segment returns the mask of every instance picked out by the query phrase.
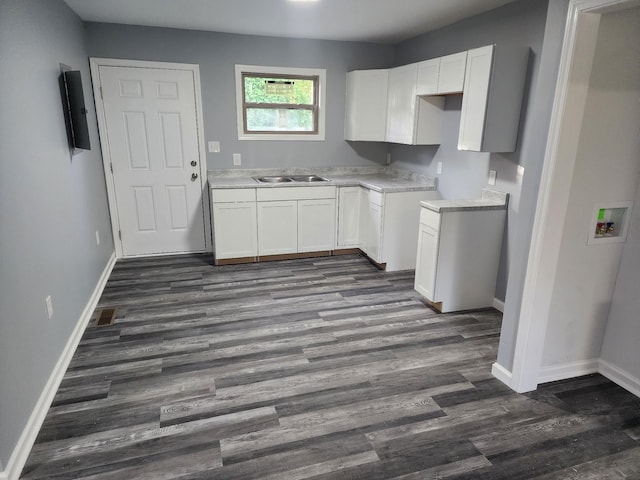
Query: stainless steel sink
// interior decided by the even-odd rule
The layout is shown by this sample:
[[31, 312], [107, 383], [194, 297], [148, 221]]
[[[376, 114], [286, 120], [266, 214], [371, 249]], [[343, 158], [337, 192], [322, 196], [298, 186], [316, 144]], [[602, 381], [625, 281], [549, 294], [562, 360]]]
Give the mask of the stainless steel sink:
[[298, 182], [302, 182], [306, 183], [313, 182], [325, 182], [329, 180], [317, 175], [297, 175], [295, 176], [272, 176], [252, 177], [257, 181], [261, 183], [277, 183]]
[[290, 182], [294, 181], [291, 178], [282, 176], [264, 176], [262, 177], [252, 177], [257, 181], [263, 183], [283, 183]]
[[294, 176], [290, 177], [293, 181], [298, 182], [318, 182], [329, 181], [325, 178], [321, 177], [317, 175], [302, 175], [298, 176]]

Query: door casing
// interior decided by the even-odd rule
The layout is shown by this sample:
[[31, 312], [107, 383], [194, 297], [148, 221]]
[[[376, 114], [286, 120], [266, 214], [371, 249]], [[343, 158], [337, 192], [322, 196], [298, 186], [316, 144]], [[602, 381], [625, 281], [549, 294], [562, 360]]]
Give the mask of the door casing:
[[202, 103], [199, 65], [195, 64], [173, 63], [149, 61], [131, 60], [90, 57], [90, 64], [92, 83], [100, 141], [111, 222], [113, 240], [117, 258], [123, 258], [122, 242], [119, 235], [121, 229], [117, 213], [114, 178], [111, 172], [111, 156], [107, 139], [105, 134], [106, 130], [106, 120], [101, 90], [99, 71], [100, 66], [147, 68], [192, 71], [194, 80], [195, 100], [199, 157], [200, 177], [202, 181], [202, 200], [203, 206], [205, 247], [208, 252], [212, 252], [211, 225], [211, 218], [209, 192], [207, 185], [207, 172]]

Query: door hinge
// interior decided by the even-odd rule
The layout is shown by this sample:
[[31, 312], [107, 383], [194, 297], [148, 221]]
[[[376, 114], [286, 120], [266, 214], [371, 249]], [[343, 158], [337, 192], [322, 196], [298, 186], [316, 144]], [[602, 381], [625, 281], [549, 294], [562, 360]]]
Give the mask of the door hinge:
[[110, 165], [110, 170], [112, 174], [113, 172], [113, 165], [112, 163], [108, 164]]
[[99, 87], [100, 92], [100, 96], [102, 100], [103, 98], [103, 91], [102, 86]]
[[119, 240], [122, 240], [122, 232], [119, 230], [118, 232]]

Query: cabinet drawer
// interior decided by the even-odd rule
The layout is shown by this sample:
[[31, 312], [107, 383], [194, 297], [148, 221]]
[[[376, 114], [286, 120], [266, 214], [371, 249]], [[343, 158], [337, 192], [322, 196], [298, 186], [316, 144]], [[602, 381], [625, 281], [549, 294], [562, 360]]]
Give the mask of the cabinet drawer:
[[218, 203], [243, 202], [256, 202], [256, 189], [250, 188], [245, 188], [241, 189], [211, 189], [212, 203]]
[[257, 194], [257, 201], [274, 201], [297, 200], [308, 200], [329, 198], [334, 199], [336, 195], [335, 186], [320, 186], [298, 187], [286, 187], [264, 188], [258, 189]]
[[422, 206], [420, 214], [420, 224], [428, 226], [437, 231], [440, 229], [441, 214], [432, 211]]

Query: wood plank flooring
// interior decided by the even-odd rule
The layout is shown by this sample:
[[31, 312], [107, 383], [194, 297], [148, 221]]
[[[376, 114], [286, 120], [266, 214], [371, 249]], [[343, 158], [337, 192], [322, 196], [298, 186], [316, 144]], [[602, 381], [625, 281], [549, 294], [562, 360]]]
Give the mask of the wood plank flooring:
[[22, 479], [226, 479], [367, 479], [421, 480], [426, 479], [640, 479], [640, 400], [597, 374], [547, 385], [532, 394], [517, 395], [489, 375], [496, 355], [501, 315], [494, 310], [438, 315], [424, 305], [413, 290], [413, 272], [387, 273], [376, 270], [364, 257], [346, 256], [215, 267], [210, 256], [165, 257], [117, 262], [98, 308], [117, 308], [113, 326], [89, 325], [66, 373], [23, 472]]

